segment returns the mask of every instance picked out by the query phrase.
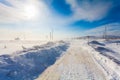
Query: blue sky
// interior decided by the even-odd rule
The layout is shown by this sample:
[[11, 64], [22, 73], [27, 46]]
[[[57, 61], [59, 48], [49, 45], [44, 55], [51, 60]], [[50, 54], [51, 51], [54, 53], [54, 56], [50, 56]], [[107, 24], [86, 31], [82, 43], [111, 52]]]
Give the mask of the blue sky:
[[12, 39], [17, 36], [23, 37], [23, 35], [26, 35], [26, 38], [31, 39], [39, 39], [44, 38], [46, 39], [48, 37], [51, 30], [52, 29], [54, 29], [55, 37], [58, 38], [67, 37], [67, 38], [75, 36], [84, 35], [83, 32], [88, 30], [96, 28], [96, 27], [114, 23], [120, 23], [120, 0], [0, 0], [0, 19], [1, 17], [0, 24], [0, 32], [1, 32], [0, 36], [3, 36], [2, 39]]
[[[120, 1], [118, 0], [77, 0], [76, 1], [75, 3], [72, 3], [77, 5], [75, 6], [79, 5], [77, 6], [82, 7], [85, 9], [86, 9], [86, 11], [82, 11], [82, 9], [80, 13], [84, 12], [89, 14], [89, 10], [88, 12], [87, 9], [92, 10], [95, 7], [95, 9], [96, 8], [93, 12], [93, 17], [97, 15], [96, 13], [95, 15], [94, 11], [97, 11], [96, 9], [100, 10], [99, 9], [99, 8], [100, 7], [101, 8], [108, 7], [107, 9], [103, 10], [100, 11], [101, 14], [98, 15], [99, 16], [100, 16], [100, 20], [98, 17], [98, 21], [97, 18], [97, 17], [93, 20], [92, 21], [92, 17], [90, 20], [87, 20], [87, 17], [88, 19], [91, 17], [89, 17], [90, 16], [86, 17], [86, 19], [82, 18], [84, 19], [79, 19], [75, 20], [69, 24], [68, 25], [70, 26], [79, 29], [77, 28], [88, 29], [95, 28], [95, 27], [106, 24], [116, 22], [120, 22]], [[70, 4], [67, 3], [66, 0], [54, 0], [53, 1], [50, 6], [53, 10], [60, 14], [61, 16], [70, 17], [75, 14], [74, 9], [72, 12], [71, 7], [72, 4]], [[88, 5], [93, 6], [94, 6], [94, 7], [92, 9], [92, 7], [90, 8], [85, 6], [89, 6]], [[67, 0], [67, 1], [75, 1], [75, 0]], [[46, 0], [46, 2], [47, 4], [49, 0]], [[98, 8], [97, 5], [101, 5], [99, 6]], [[101, 13], [106, 13], [104, 14]], [[85, 5], [86, 3], [87, 5]], [[96, 5], [96, 6], [95, 6], [94, 5]], [[102, 11], [104, 12], [101, 12]]]

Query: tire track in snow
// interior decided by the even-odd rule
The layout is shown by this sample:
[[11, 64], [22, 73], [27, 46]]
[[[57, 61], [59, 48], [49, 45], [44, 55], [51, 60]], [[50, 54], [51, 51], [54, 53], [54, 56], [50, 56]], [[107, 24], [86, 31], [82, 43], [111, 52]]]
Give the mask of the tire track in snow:
[[95, 63], [91, 56], [87, 51], [83, 50], [79, 44], [75, 42], [72, 42], [70, 47], [67, 51], [65, 55], [64, 55], [52, 66], [47, 69], [37, 80], [106, 80], [104, 73], [100, 69]]

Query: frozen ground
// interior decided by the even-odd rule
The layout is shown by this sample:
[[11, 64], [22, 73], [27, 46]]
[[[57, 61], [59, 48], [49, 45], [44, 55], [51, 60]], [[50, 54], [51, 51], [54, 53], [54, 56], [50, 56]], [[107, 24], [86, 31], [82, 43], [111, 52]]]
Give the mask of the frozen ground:
[[119, 40], [103, 41], [105, 40], [91, 40], [88, 44], [88, 41], [86, 40], [75, 40], [69, 43], [71, 43], [71, 44], [69, 48], [63, 57], [62, 57], [58, 60], [57, 60], [55, 64], [45, 70], [43, 74], [39, 76], [39, 78], [35, 80], [120, 80], [120, 60], [119, 62], [120, 56], [120, 45]]
[[35, 80], [106, 80], [107, 78], [105, 76], [104, 72], [102, 70], [96, 63], [93, 59], [90, 53], [86, 52], [88, 51], [83, 48], [82, 47], [81, 42], [79, 41], [75, 41], [71, 42], [69, 49], [66, 51], [65, 55], [58, 60], [54, 65], [50, 67], [41, 75], [40, 75], [38, 79]]
[[91, 47], [92, 46], [96, 51], [100, 52], [100, 54], [101, 54], [109, 58], [110, 59], [114, 59], [112, 60], [118, 64], [120, 64], [120, 42], [118, 39], [117, 41], [113, 40], [115, 41], [111, 40], [109, 41], [92, 41], [89, 43]]
[[[112, 40], [108, 41], [100, 40], [91, 40], [90, 39], [89, 44], [87, 40], [81, 40], [83, 39], [79, 40], [63, 41], [53, 42], [49, 42], [45, 44], [45, 42], [36, 42], [12, 42], [6, 44], [8, 46], [4, 46], [2, 41], [1, 44], [1, 48], [3, 51], [1, 49], [0, 61], [0, 80], [120, 80], [120, 41], [118, 40]], [[7, 49], [8, 47], [7, 55], [5, 52]], [[9, 50], [11, 50], [10, 52], [9, 54]], [[32, 46], [34, 47], [29, 47]], [[21, 46], [21, 50], [20, 48]]]
[[[99, 63], [106, 73], [109, 80], [120, 80], [120, 40], [115, 40], [103, 41], [100, 40], [96, 41], [89, 42], [91, 43], [89, 44], [92, 48], [90, 49], [89, 47], [89, 51], [92, 53], [90, 54], [93, 54], [94, 59]], [[92, 49], [93, 47], [93, 51]], [[100, 45], [101, 44], [103, 45]]]
[[55, 61], [59, 58], [68, 47], [68, 43], [62, 42], [64, 41], [61, 41], [57, 42], [48, 42], [47, 44], [35, 46], [30, 48], [27, 48], [21, 51], [18, 51], [15, 53], [7, 55], [5, 54], [0, 56], [0, 80], [33, 80], [39, 76], [37, 75], [40, 75], [45, 69], [51, 65], [53, 65]]

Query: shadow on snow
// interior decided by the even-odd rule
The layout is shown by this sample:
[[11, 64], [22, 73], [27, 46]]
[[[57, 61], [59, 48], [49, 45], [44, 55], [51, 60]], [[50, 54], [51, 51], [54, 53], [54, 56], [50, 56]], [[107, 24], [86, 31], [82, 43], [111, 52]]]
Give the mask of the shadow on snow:
[[[57, 59], [58, 58], [62, 55], [60, 54], [64, 54], [62, 53], [67, 50], [68, 46], [68, 45], [69, 44], [65, 43], [61, 45], [59, 45], [45, 49], [33, 51], [29, 51], [22, 55], [16, 56], [15, 55], [12, 59], [10, 55], [4, 55], [0, 56], [0, 80], [33, 80], [37, 78], [45, 69], [51, 65], [53, 65]], [[37, 48], [39, 48], [38, 46]]]

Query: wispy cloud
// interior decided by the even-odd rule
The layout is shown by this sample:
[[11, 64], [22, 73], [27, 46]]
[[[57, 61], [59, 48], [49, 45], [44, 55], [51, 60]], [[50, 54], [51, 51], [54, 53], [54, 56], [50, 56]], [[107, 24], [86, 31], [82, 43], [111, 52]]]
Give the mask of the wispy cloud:
[[[24, 35], [22, 34], [27, 34], [27, 36], [29, 36], [34, 35], [34, 36], [38, 35], [35, 39], [41, 38], [41, 34], [45, 37], [45, 36], [49, 36], [49, 34], [52, 28], [54, 29], [54, 31], [55, 35], [53, 36], [57, 37], [64, 33], [69, 34], [69, 31], [66, 32], [66, 26], [69, 22], [69, 19], [65, 18], [59, 16], [54, 13], [52, 13], [47, 5], [48, 4], [45, 4], [43, 0], [6, 0], [8, 3], [12, 5], [13, 6], [9, 6], [5, 4], [1, 3], [0, 4], [0, 33], [3, 33], [1, 34], [0, 35], [0, 36], [4, 36], [5, 34], [5, 37], [1, 37], [1, 39], [7, 39], [8, 36], [13, 39], [13, 38], [17, 36], [16, 35], [20, 36], [18, 34]], [[31, 4], [38, 8], [38, 14], [36, 18], [35, 19], [31, 19], [29, 20], [25, 14], [24, 10], [24, 6], [28, 6], [31, 5]], [[7, 33], [7, 31], [11, 32], [11, 34]], [[4, 25], [1, 24], [5, 23], [4, 24]], [[30, 13], [32, 12], [31, 10]], [[12, 23], [13, 25], [10, 24]], [[20, 29], [15, 29], [18, 28]], [[33, 33], [28, 33], [31, 32]], [[32, 36], [31, 39], [33, 38]]]
[[[64, 36], [71, 36], [71, 35], [73, 36], [79, 33], [81, 27], [87, 27], [85, 26], [80, 26], [73, 30], [69, 24], [79, 21], [85, 21], [87, 24], [88, 20], [91, 25], [95, 25], [93, 23], [100, 20], [104, 18], [108, 15], [109, 11], [114, 6], [112, 5], [117, 3], [117, 0], [113, 1], [111, 0], [107, 1], [109, 0], [64, 0], [67, 2], [62, 1], [59, 6], [59, 7], [54, 6], [58, 12], [55, 11], [54, 12], [53, 6], [54, 0], [46, 0], [50, 3], [45, 3], [45, 0], [5, 0], [7, 3], [8, 4], [0, 3], [0, 29], [2, 29], [3, 28], [7, 30], [0, 30], [0, 33], [4, 33], [3, 35], [10, 36], [8, 35], [11, 35], [6, 32], [12, 28], [11, 33], [12, 31], [17, 34], [17, 30], [13, 28], [19, 28], [18, 32], [22, 32], [24, 34], [34, 35], [43, 34], [45, 37], [46, 35], [48, 36], [52, 28], [54, 28], [54, 32], [57, 37]], [[64, 16], [59, 14], [66, 12], [67, 12], [70, 10], [70, 14], [69, 16], [67, 15]], [[55, 1], [54, 5], [60, 4], [59, 3], [59, 0], [56, 0]], [[33, 18], [29, 18], [33, 16], [35, 17]], [[83, 25], [86, 23], [82, 23]], [[35, 8], [36, 10], [32, 9]], [[59, 12], [60, 9], [60, 13], [57, 13]], [[64, 6], [62, 5], [63, 3], [64, 5]], [[66, 9], [63, 8], [66, 7]], [[12, 22], [13, 25], [11, 25]], [[26, 33], [27, 31], [28, 31], [28, 33]], [[31, 33], [29, 33], [29, 32], [33, 32]], [[13, 35], [14, 37], [16, 36], [14, 35]], [[76, 26], [71, 26], [74, 27]], [[90, 28], [89, 25], [88, 27]], [[2, 37], [2, 34], [0, 34], [1, 35]], [[66, 11], [67, 9], [68, 11]], [[10, 24], [8, 24], [9, 22]], [[33, 38], [32, 36], [31, 38]], [[34, 16], [35, 15], [37, 16]], [[12, 38], [13, 40], [13, 37]]]
[[99, 20], [105, 17], [111, 8], [112, 7], [112, 3], [113, 2], [109, 1], [101, 0], [103, 1], [99, 0], [91, 0], [93, 1], [87, 0], [66, 0], [67, 3], [70, 4], [72, 11], [74, 12], [73, 19], [78, 20], [79, 20], [94, 21]]
[[[30, 8], [31, 8], [31, 5], [37, 9], [38, 13], [37, 12], [38, 15], [34, 18], [40, 18], [44, 19], [44, 17], [46, 17], [49, 13], [46, 6], [42, 1], [42, 0], [41, 1], [37, 0], [6, 0], [8, 3], [12, 5], [13, 6], [9, 6], [2, 3], [0, 3], [0, 19], [1, 17], [0, 22], [4, 23], [3, 22], [7, 23], [5, 22], [15, 22], [24, 21], [28, 21], [28, 17], [30, 17], [28, 15], [32, 16], [32, 14], [27, 13], [25, 9], [30, 6]], [[32, 12], [33, 11], [27, 11], [33, 13], [36, 11]], [[29, 9], [31, 10], [33, 9], [31, 9]]]
[[[60, 17], [51, 11], [47, 5], [48, 4], [45, 4], [43, 0], [6, 0], [8, 3], [12, 5], [13, 6], [8, 6], [2, 3], [0, 3], [0, 23], [14, 23], [19, 22], [17, 23], [22, 23], [22, 22], [26, 24], [27, 23], [28, 23], [29, 27], [32, 26], [37, 26], [41, 27], [39, 26], [45, 27], [54, 26], [52, 27], [57, 26], [62, 26], [69, 22], [69, 19], [65, 19], [64, 17], [64, 19]], [[34, 9], [32, 12], [32, 9], [30, 5], [35, 6], [35, 8], [37, 12], [36, 13], [38, 14], [34, 14], [37, 16], [35, 18], [34, 16], [34, 20], [33, 18], [29, 20], [29, 18], [28, 20], [29, 16], [32, 16], [35, 11]], [[31, 8], [26, 11], [28, 11], [27, 13], [24, 9], [26, 8], [24, 7], [29, 7]], [[28, 27], [26, 25], [24, 26]]]

